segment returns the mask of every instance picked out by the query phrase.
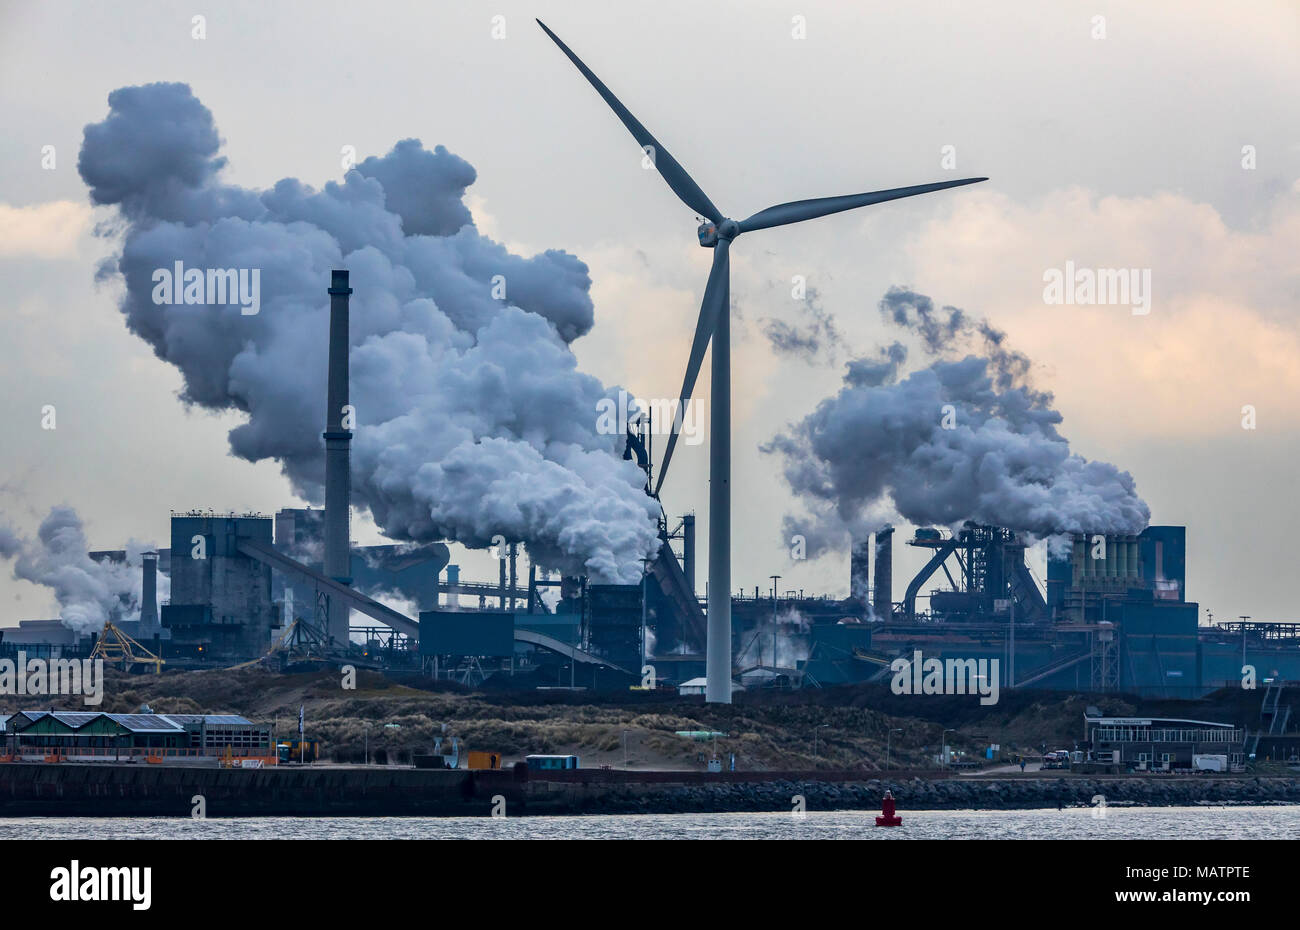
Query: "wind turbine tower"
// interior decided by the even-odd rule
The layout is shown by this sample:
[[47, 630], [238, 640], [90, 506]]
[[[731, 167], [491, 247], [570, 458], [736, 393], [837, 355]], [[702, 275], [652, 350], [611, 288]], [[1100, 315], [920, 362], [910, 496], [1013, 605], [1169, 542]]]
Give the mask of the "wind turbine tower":
[[[797, 201], [772, 206], [740, 221], [725, 217], [685, 170], [658, 141], [559, 37], [538, 19], [538, 24], [567, 56], [635, 138], [673, 192], [689, 208], [706, 219], [697, 230], [700, 245], [715, 251], [694, 335], [680, 397], [682, 416], [691, 398], [705, 351], [712, 339], [710, 425], [709, 554], [706, 659], [706, 702], [731, 703], [731, 652], [730, 419], [731, 410], [729, 268], [729, 247], [742, 233], [791, 224], [864, 206], [983, 181], [988, 178], [971, 178], [855, 194]], [[674, 420], [653, 493], [658, 497], [678, 438], [680, 416]]]

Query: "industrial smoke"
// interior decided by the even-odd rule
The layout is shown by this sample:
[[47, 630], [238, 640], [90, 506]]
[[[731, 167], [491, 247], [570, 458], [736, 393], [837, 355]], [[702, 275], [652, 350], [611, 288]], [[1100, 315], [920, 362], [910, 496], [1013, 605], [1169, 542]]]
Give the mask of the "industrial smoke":
[[[129, 621], [139, 620], [143, 595], [142, 555], [155, 547], [133, 541], [127, 544], [125, 561], [91, 559], [83, 525], [77, 513], [70, 507], [53, 507], [40, 525], [35, 539], [24, 538], [0, 521], [0, 559], [13, 559], [13, 577], [50, 588], [57, 600], [60, 620], [79, 633], [98, 632], [106, 620]], [[155, 603], [167, 599], [169, 588], [168, 576], [156, 575]]]
[[[496, 537], [525, 544], [537, 563], [602, 582], [635, 582], [658, 546], [655, 503], [643, 493], [644, 474], [621, 457], [623, 436], [596, 431], [596, 404], [619, 393], [578, 370], [569, 344], [590, 330], [594, 320], [587, 267], [573, 255], [554, 250], [523, 258], [479, 233], [462, 197], [477, 175], [469, 164], [440, 146], [429, 152], [417, 139], [402, 140], [385, 156], [367, 158], [319, 191], [289, 177], [262, 191], [222, 181], [225, 162], [212, 115], [183, 83], [119, 88], [109, 95], [109, 116], [86, 127], [78, 166], [94, 204], [115, 207], [121, 219], [122, 250], [99, 271], [102, 278], [121, 274], [126, 287], [120, 306], [128, 327], [183, 375], [182, 401], [209, 410], [240, 410], [245, 421], [228, 434], [232, 453], [249, 461], [276, 460], [298, 494], [319, 503], [324, 481], [321, 401], [325, 396], [328, 301], [322, 285], [335, 267], [351, 272], [351, 403], [355, 410], [351, 456], [353, 502], [368, 509], [386, 536], [407, 541], [455, 540], [472, 547], [488, 547]], [[260, 290], [256, 314], [236, 301], [213, 303], [210, 283], [201, 305], [154, 302], [154, 273], [179, 266], [194, 269], [257, 270]]]
[[1078, 532], [1135, 534], [1146, 527], [1151, 513], [1127, 471], [1074, 454], [1057, 428], [1062, 421], [1050, 393], [1034, 389], [1029, 382], [1030, 359], [1008, 348], [1004, 333], [956, 308], [936, 308], [927, 296], [892, 287], [879, 304], [886, 321], [907, 331], [934, 362], [904, 375], [908, 352], [901, 341], [848, 363], [843, 388], [762, 448], [782, 458], [784, 476], [809, 512], [785, 518], [785, 536], [804, 535], [810, 557], [842, 545], [847, 537], [864, 537], [895, 513], [914, 524], [956, 527], [967, 520], [1011, 528], [1031, 540]]

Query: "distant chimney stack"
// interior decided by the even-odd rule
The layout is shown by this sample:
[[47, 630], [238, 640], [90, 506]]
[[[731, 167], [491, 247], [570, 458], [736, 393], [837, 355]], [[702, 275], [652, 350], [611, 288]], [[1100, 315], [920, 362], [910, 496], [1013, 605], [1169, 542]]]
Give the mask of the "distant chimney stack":
[[517, 543], [511, 542], [508, 549], [509, 567], [509, 608], [512, 612], [516, 607], [515, 598], [515, 593], [517, 589]]
[[873, 601], [873, 612], [877, 619], [891, 620], [893, 607], [892, 596], [892, 538], [895, 528], [887, 525], [876, 532], [875, 542], [876, 577]]
[[683, 549], [682, 568], [692, 596], [696, 594], [696, 523], [694, 514], [686, 514], [683, 518], [682, 530], [683, 534]]
[[853, 541], [850, 556], [850, 598], [858, 602], [864, 611], [868, 601], [869, 582], [870, 536], [865, 539]]
[[[326, 482], [324, 557], [324, 574], [345, 585], [350, 585], [350, 459], [351, 421], [345, 428], [349, 391], [349, 299], [351, 292], [348, 270], [332, 270], [330, 289], [330, 311], [326, 429], [324, 435], [326, 450]], [[340, 598], [331, 598], [327, 632], [339, 645], [348, 643], [349, 608]]]
[[138, 629], [142, 637], [152, 637], [158, 634], [158, 615], [156, 590], [158, 557], [155, 551], [143, 554], [142, 565], [142, 586], [141, 609]]

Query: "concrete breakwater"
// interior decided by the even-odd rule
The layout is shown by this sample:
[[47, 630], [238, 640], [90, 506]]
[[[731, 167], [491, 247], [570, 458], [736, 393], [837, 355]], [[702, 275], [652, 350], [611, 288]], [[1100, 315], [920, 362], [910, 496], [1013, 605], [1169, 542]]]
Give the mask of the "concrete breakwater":
[[[1061, 778], [995, 779], [955, 778], [876, 779], [851, 782], [792, 780], [680, 785], [676, 786], [630, 785], [594, 793], [580, 789], [567, 794], [561, 786], [550, 785], [545, 803], [560, 808], [553, 813], [662, 813], [791, 811], [800, 796], [806, 810], [878, 810], [886, 788], [894, 793], [900, 810], [1011, 810], [1094, 805], [1099, 794], [1109, 806], [1189, 806], [1201, 804], [1239, 804], [1300, 803], [1300, 778], [1221, 778], [1189, 777], [1185, 778]], [[541, 813], [542, 798], [534, 797], [529, 807]]]
[[198, 805], [208, 817], [269, 816], [490, 816], [495, 808], [509, 816], [582, 814], [791, 811], [801, 796], [806, 810], [876, 810], [886, 788], [897, 796], [900, 810], [1010, 809], [1089, 805], [1101, 794], [1109, 805], [1152, 805], [1300, 803], [1300, 778], [1251, 776], [990, 778], [941, 776], [933, 772], [868, 778], [869, 773], [765, 773], [571, 772], [562, 777], [526, 777], [526, 773], [452, 771], [376, 768], [291, 767], [244, 770], [155, 765], [64, 765], [12, 763], [0, 766], [0, 816], [190, 816]]

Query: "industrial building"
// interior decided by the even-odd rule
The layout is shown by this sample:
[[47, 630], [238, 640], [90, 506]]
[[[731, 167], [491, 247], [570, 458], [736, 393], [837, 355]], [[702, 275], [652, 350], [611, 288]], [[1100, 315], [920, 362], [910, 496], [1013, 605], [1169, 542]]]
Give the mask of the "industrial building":
[[52, 659], [85, 657], [89, 651], [89, 636], [81, 635], [58, 619], [45, 620], [23, 620], [15, 627], [0, 630], [0, 658], [16, 659], [20, 650], [30, 658]]
[[[1040, 584], [1025, 561], [1025, 544], [1007, 529], [967, 525], [955, 534], [923, 527], [906, 543], [930, 555], [895, 603], [892, 598], [892, 526], [851, 548], [848, 598], [757, 589], [732, 595], [734, 674], [747, 687], [814, 687], [887, 678], [889, 661], [918, 649], [935, 658], [1000, 659], [1002, 686], [1192, 698], [1241, 681], [1243, 666], [1254, 666], [1259, 680], [1300, 680], [1300, 624], [1232, 622], [1200, 626], [1197, 603], [1187, 600], [1185, 528], [1156, 525], [1133, 537], [1079, 537], [1049, 554], [1046, 584]], [[323, 511], [289, 508], [272, 517], [194, 512], [173, 515], [171, 547], [143, 561], [147, 604], [159, 564], [171, 570], [171, 599], [158, 610], [161, 625], [124, 623], [147, 645], [154, 642], [170, 664], [223, 665], [265, 656], [297, 618], [324, 630], [330, 596], [359, 613], [351, 638], [388, 631], [383, 660], [473, 685], [501, 675], [555, 687], [622, 688], [641, 682], [646, 664], [660, 683], [677, 685], [703, 674], [703, 601], [688, 580], [694, 569], [693, 520], [661, 525], [664, 544], [639, 585], [595, 585], [582, 578], [552, 578], [530, 564], [521, 579], [518, 564], [525, 547], [507, 546], [496, 582], [465, 582], [442, 545], [353, 548], [347, 586], [305, 561], [321, 549]], [[77, 636], [56, 621], [29, 621], [6, 633], [0, 649], [55, 656], [86, 654], [94, 638]], [[412, 619], [362, 594], [365, 589], [396, 592], [420, 608]], [[1271, 727], [1276, 736], [1295, 728], [1280, 712]], [[341, 657], [350, 644], [333, 643]]]
[[[1241, 685], [1244, 664], [1257, 666], [1260, 678], [1300, 679], [1300, 642], [1290, 624], [1265, 624], [1251, 630], [1233, 624], [1199, 627], [1199, 605], [1186, 599], [1186, 535], [1184, 526], [1151, 526], [1135, 537], [1077, 535], [1063, 551], [1049, 549], [1047, 584], [1041, 588], [1024, 560], [1025, 546], [1008, 530], [969, 524], [951, 537], [935, 529], [919, 529], [909, 544], [934, 553], [907, 588], [902, 601], [872, 623], [872, 652], [892, 656], [920, 647], [927, 656], [1000, 659], [1004, 687], [1027, 687], [1192, 698], [1221, 687]], [[925, 593], [925, 586], [940, 572], [948, 584]]]
[[205, 653], [215, 656], [254, 656], [269, 649], [272, 628], [280, 626], [280, 615], [271, 598], [271, 568], [240, 550], [244, 541], [257, 541], [269, 546], [273, 540], [271, 519], [254, 514], [217, 516], [193, 512], [171, 517], [171, 602], [162, 609], [162, 624], [170, 631], [171, 655], [202, 658]]
[[1085, 715], [1085, 743], [1090, 761], [1121, 771], [1238, 771], [1243, 768], [1246, 755], [1246, 732], [1232, 724], [1172, 718], [1107, 717], [1094, 708], [1089, 708]]

